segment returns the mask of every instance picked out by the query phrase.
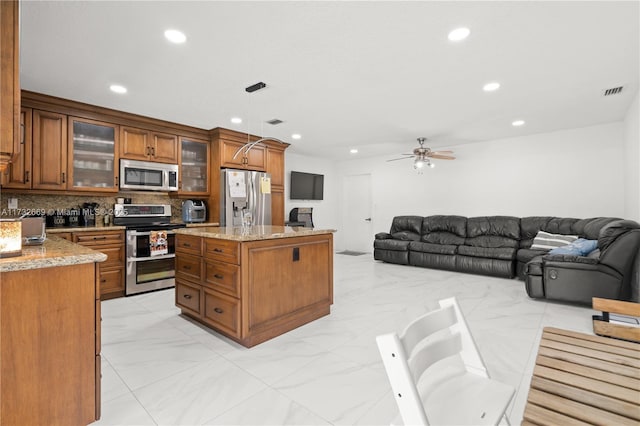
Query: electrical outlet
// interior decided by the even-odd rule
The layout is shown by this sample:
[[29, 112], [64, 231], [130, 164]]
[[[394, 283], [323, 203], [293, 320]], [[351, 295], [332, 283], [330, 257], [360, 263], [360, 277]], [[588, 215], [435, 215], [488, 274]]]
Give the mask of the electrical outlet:
[[16, 198], [9, 198], [8, 201], [8, 209], [18, 209], [18, 199]]

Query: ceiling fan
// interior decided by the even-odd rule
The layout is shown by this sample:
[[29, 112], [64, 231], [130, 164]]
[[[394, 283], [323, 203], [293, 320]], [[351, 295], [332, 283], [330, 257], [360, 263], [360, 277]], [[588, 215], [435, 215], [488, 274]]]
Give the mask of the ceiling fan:
[[400, 154], [404, 157], [392, 159], [386, 161], [394, 161], [413, 158], [414, 160], [414, 169], [421, 169], [425, 167], [434, 167], [435, 165], [430, 161], [433, 159], [454, 160], [456, 158], [450, 155], [454, 153], [451, 151], [433, 151], [429, 148], [424, 146], [426, 139], [425, 137], [416, 138], [420, 146], [414, 149], [411, 154]]

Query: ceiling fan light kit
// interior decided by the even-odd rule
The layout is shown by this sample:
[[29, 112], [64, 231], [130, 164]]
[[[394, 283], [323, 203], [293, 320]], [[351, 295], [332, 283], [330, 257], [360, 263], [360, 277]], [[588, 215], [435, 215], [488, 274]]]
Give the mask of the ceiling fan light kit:
[[437, 159], [452, 160], [456, 158], [451, 155], [454, 151], [433, 151], [429, 148], [424, 146], [427, 138], [421, 137], [416, 139], [420, 146], [414, 149], [411, 154], [402, 154], [404, 157], [388, 160], [386, 161], [393, 161], [405, 159], [414, 159], [414, 169], [420, 173], [426, 167], [433, 168], [436, 166], [430, 159]]

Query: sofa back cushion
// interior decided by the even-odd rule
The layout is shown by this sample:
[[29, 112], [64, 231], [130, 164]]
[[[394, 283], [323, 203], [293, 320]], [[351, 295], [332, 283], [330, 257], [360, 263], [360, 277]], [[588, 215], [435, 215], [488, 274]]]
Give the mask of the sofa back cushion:
[[552, 217], [549, 221], [546, 226], [540, 230], [554, 234], [573, 235], [577, 234], [574, 229], [574, 224], [579, 220], [574, 218], [568, 218]]
[[393, 218], [390, 233], [394, 239], [416, 241], [420, 239], [420, 235], [423, 217], [421, 216], [397, 216]]
[[584, 227], [583, 231], [577, 230], [578, 234], [587, 239], [592, 240], [596, 240], [599, 238], [601, 229], [606, 225], [612, 222], [616, 221], [623, 220], [619, 218], [607, 217], [602, 217], [598, 218], [593, 218], [588, 220]]
[[425, 217], [422, 223], [422, 241], [426, 243], [453, 245], [460, 245], [464, 244], [466, 233], [466, 224], [467, 220], [464, 216], [446, 215], [434, 215]]
[[521, 218], [520, 225], [520, 230], [521, 234], [520, 245], [521, 248], [530, 248], [533, 242], [533, 240], [539, 231], [545, 227], [552, 218], [552, 217], [545, 216], [543, 217], [535, 216], [533, 217], [527, 217]]
[[467, 237], [465, 241], [465, 245], [480, 247], [489, 247], [493, 248], [506, 247], [512, 247], [516, 248], [519, 246], [520, 234], [520, 218], [509, 216], [491, 216], [489, 217], [475, 217], [467, 219]]

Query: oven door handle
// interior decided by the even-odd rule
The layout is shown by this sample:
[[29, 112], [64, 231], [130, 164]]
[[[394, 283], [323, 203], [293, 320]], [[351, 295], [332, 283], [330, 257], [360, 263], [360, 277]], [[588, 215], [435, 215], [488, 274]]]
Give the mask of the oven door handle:
[[138, 262], [143, 261], [160, 260], [164, 259], [175, 258], [175, 254], [169, 254], [165, 255], [162, 255], [146, 257], [133, 257], [127, 258], [127, 262]]
[[[127, 231], [127, 235], [134, 236], [149, 236], [151, 232], [151, 231], [142, 232], [134, 231]], [[167, 231], [162, 231], [167, 233], [167, 235], [174, 235], [175, 233], [175, 231], [169, 230], [165, 230]]]

